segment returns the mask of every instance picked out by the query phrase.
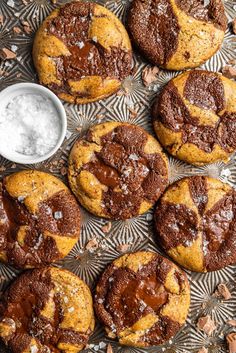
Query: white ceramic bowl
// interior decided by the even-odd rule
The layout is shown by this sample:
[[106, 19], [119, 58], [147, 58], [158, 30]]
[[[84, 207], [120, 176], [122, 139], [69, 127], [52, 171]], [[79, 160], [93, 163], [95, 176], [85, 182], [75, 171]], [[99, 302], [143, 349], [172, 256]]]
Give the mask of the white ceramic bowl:
[[10, 101], [15, 97], [27, 93], [40, 95], [51, 100], [58, 113], [58, 115], [61, 121], [61, 132], [59, 138], [55, 147], [46, 154], [42, 156], [23, 155], [23, 154], [13, 151], [7, 146], [2, 146], [0, 141], [0, 155], [11, 161], [16, 163], [27, 164], [32, 164], [41, 162], [47, 159], [53, 155], [60, 147], [65, 137], [67, 129], [67, 119], [65, 110], [62, 103], [59, 99], [53, 92], [41, 85], [33, 83], [18, 83], [8, 87], [0, 92], [0, 115], [3, 108], [7, 106]]

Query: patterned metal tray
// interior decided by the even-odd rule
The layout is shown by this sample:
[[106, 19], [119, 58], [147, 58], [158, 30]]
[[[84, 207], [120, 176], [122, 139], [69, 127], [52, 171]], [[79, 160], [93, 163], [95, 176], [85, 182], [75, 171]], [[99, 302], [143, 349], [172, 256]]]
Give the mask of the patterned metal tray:
[[[114, 352], [124, 353], [129, 352], [181, 353], [188, 352], [195, 353], [203, 346], [208, 347], [210, 353], [220, 353], [227, 352], [224, 335], [232, 330], [225, 322], [230, 319], [236, 318], [236, 266], [231, 266], [220, 271], [206, 274], [199, 274], [187, 272], [191, 286], [192, 299], [190, 311], [187, 323], [177, 335], [165, 345], [148, 349], [140, 349], [120, 346], [115, 342], [110, 342]], [[0, 177], [18, 170], [34, 168], [51, 172], [66, 181], [65, 172], [68, 154], [74, 142], [88, 127], [101, 121], [126, 121], [140, 125], [152, 133], [150, 114], [150, 106], [156, 94], [177, 72], [161, 71], [157, 80], [148, 89], [143, 86], [141, 78], [142, 70], [148, 65], [136, 54], [134, 58], [135, 74], [124, 80], [122, 89], [119, 93], [99, 102], [83, 105], [76, 105], [65, 104], [68, 120], [68, 134], [59, 152], [46, 162], [35, 165], [16, 165], [0, 156]], [[82, 230], [80, 240], [68, 256], [56, 266], [65, 267], [79, 276], [93, 289], [99, 275], [108, 263], [120, 255], [119, 244], [129, 244], [129, 251], [146, 250], [161, 251], [156, 242], [152, 227], [152, 211], [139, 217], [125, 221], [114, 221], [109, 232], [105, 234], [103, 226], [108, 222], [82, 210]], [[0, 0], [0, 13], [5, 19], [0, 29], [0, 48], [6, 47], [16, 52], [17, 56], [16, 60], [0, 62], [0, 90], [17, 82], [33, 81], [37, 80], [31, 57], [31, 50], [34, 33], [39, 25], [55, 6], [68, 2], [67, 0]], [[233, 156], [228, 164], [218, 163], [200, 168], [196, 168], [169, 157], [170, 169], [170, 183], [183, 177], [197, 174], [208, 175], [218, 178], [236, 187], [236, 156]], [[201, 68], [218, 72], [229, 60], [236, 59], [236, 36], [227, 30], [222, 49]], [[106, 352], [108, 341], [105, 337], [102, 327], [98, 324], [85, 352]], [[207, 313], [211, 315], [217, 323], [217, 328], [212, 337], [208, 337], [196, 329], [196, 322], [198, 317]], [[100, 3], [115, 13], [124, 22], [129, 0], [99, 0]], [[13, 268], [0, 263], [0, 291], [4, 290], [6, 286], [19, 273]], [[223, 301], [211, 296], [217, 285], [222, 282], [227, 284], [232, 294], [232, 299], [228, 301]], [[236, 0], [225, 0], [225, 6], [229, 22], [236, 17]], [[32, 33], [26, 34], [17, 34], [13, 32], [13, 27], [17, 26], [21, 27], [21, 20], [27, 21], [32, 29]], [[86, 243], [95, 237], [98, 243], [98, 248], [91, 250], [86, 249]], [[134, 109], [137, 113], [136, 117], [131, 113]], [[0, 346], [0, 352], [5, 352], [4, 348]]]

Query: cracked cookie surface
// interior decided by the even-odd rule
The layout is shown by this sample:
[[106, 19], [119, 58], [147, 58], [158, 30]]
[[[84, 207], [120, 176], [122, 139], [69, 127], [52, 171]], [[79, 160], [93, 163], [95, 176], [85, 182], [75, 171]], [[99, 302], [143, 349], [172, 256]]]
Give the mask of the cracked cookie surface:
[[38, 73], [40, 83], [45, 85], [52, 90], [62, 99], [71, 103], [86, 103], [98, 100], [108, 96], [117, 91], [120, 87], [122, 80], [130, 74], [132, 61], [132, 50], [128, 35], [124, 27], [117, 17], [111, 12], [98, 4], [78, 1], [73, 1], [52, 12], [50, 16], [46, 18], [37, 33], [34, 42], [33, 53], [34, 63]]
[[99, 216], [114, 219], [126, 219], [134, 217], [145, 212], [155, 203], [162, 193], [167, 185], [168, 181], [168, 172], [167, 159], [158, 142], [142, 128], [138, 126], [126, 123], [112, 122], [107, 122], [102, 124], [96, 125], [89, 129], [86, 136], [75, 143], [70, 154], [68, 175], [71, 189], [74, 193], [82, 205], [91, 212]]
[[173, 263], [160, 255], [156, 253], [143, 251], [134, 253], [127, 254], [117, 259], [110, 264], [101, 276], [96, 288], [95, 297], [95, 310], [99, 319], [103, 324], [107, 333], [110, 338], [118, 338], [120, 344], [139, 347], [147, 347], [162, 344], [176, 334], [184, 323], [187, 316], [190, 303], [190, 289], [186, 275]]
[[183, 179], [168, 188], [161, 198], [157, 206], [154, 217], [158, 240], [166, 252], [171, 258], [184, 267], [193, 271], [203, 272], [219, 270], [224, 267], [236, 263], [236, 194], [234, 189], [218, 180], [207, 177], [197, 176]]
[[223, 40], [225, 31], [227, 27], [227, 19], [224, 12], [224, 7], [221, 0], [210, 0], [206, 5], [204, 0], [134, 0], [131, 4], [127, 21], [129, 32], [134, 43], [142, 54], [153, 64], [171, 70], [180, 70], [199, 66], [212, 56], [219, 48]]
[[28, 271], [18, 277], [10, 286], [5, 293], [0, 304], [0, 336], [12, 353], [76, 353], [83, 349], [87, 342], [94, 328], [94, 317], [92, 299], [90, 290], [84, 282], [76, 276], [68, 271], [52, 267]]
[[67, 255], [79, 239], [80, 231], [80, 211], [79, 206], [74, 196], [61, 180], [50, 174], [34, 170], [26, 170], [6, 176], [0, 184], [0, 260], [20, 268], [24, 268], [41, 267], [61, 259]]
[[160, 94], [154, 103], [152, 112], [154, 129], [160, 142], [167, 151], [172, 155], [191, 164], [198, 165], [202, 165], [222, 160], [227, 161], [230, 156], [236, 149], [236, 83], [217, 73], [200, 70], [193, 70], [184, 73], [169, 81]]

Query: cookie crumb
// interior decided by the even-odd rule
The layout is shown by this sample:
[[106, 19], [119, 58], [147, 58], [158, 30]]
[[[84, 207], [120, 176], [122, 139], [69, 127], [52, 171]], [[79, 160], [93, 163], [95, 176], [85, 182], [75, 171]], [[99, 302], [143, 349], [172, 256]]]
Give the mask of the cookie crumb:
[[214, 294], [214, 295], [218, 297], [222, 297], [223, 299], [228, 300], [232, 298], [232, 296], [229, 290], [225, 284], [222, 283], [218, 285], [216, 290]]
[[57, 0], [51, 0], [52, 4], [57, 4]]
[[32, 29], [30, 25], [27, 21], [23, 20], [22, 19], [21, 23], [23, 27], [24, 32], [28, 34], [30, 34], [32, 31]]
[[3, 25], [4, 19], [3, 15], [0, 15], [0, 25]]
[[15, 34], [19, 34], [23, 32], [22, 31], [20, 27], [15, 26], [14, 28], [13, 26], [13, 31]]
[[136, 118], [138, 113], [137, 112], [136, 110], [129, 107], [129, 109], [128, 107], [130, 119], [132, 119], [132, 120]]
[[216, 326], [214, 322], [209, 315], [207, 315], [202, 317], [201, 317], [198, 319], [197, 326], [198, 329], [204, 332], [209, 336], [211, 336], [213, 332], [216, 328]]
[[67, 168], [63, 166], [60, 170], [60, 174], [63, 176], [67, 175]]
[[234, 34], [236, 34], [236, 18], [234, 18], [234, 20], [232, 22], [232, 29]]
[[159, 68], [155, 66], [153, 67], [146, 67], [142, 72], [142, 79], [144, 86], [148, 86], [153, 82], [157, 80], [157, 75], [159, 72]]
[[236, 351], [236, 333], [234, 332], [231, 333], [226, 336], [226, 338], [228, 345], [229, 349], [229, 353], [235, 353]]
[[230, 319], [232, 320], [228, 320], [227, 323], [229, 325], [233, 327], [236, 327], [236, 320]]
[[111, 222], [108, 222], [101, 227], [101, 228], [104, 233], [107, 233], [111, 230], [112, 224]]
[[127, 252], [130, 248], [130, 244], [121, 244], [117, 246], [116, 249], [118, 251], [121, 253], [123, 253]]
[[236, 68], [235, 68], [231, 66], [227, 65], [223, 67], [222, 70], [222, 74], [226, 77], [230, 79], [236, 79]]
[[236, 59], [230, 59], [227, 63], [227, 64], [232, 66], [236, 65]]
[[113, 353], [113, 350], [111, 345], [110, 342], [107, 346], [107, 352], [105, 353]]
[[6, 170], [6, 167], [4, 166], [0, 166], [0, 172], [2, 172]]
[[120, 90], [116, 92], [116, 96], [123, 96], [124, 94], [125, 93], [121, 90]]
[[3, 60], [8, 60], [15, 59], [16, 57], [16, 53], [15, 53], [12, 51], [6, 48], [2, 48], [0, 51], [0, 58]]
[[105, 117], [105, 115], [103, 114], [98, 114], [94, 117], [98, 120], [103, 120]]
[[76, 254], [74, 257], [75, 260], [80, 260], [81, 258], [81, 254]]
[[7, 280], [6, 279], [6, 277], [2, 275], [0, 275], [0, 282]]
[[87, 243], [85, 248], [87, 249], [85, 250], [93, 250], [98, 248], [98, 243], [96, 238], [92, 238], [92, 239], [87, 242], [89, 243]]
[[203, 347], [197, 352], [200, 353], [208, 353], [208, 349], [204, 347]]

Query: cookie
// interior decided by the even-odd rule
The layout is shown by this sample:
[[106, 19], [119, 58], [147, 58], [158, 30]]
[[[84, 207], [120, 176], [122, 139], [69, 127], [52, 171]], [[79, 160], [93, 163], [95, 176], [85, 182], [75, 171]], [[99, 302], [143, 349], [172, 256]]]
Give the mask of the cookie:
[[60, 259], [67, 255], [78, 240], [80, 233], [80, 211], [79, 206], [75, 198], [70, 191], [61, 180], [50, 174], [34, 170], [26, 170], [6, 176], [0, 184], [0, 260], [20, 268], [30, 268], [43, 266]]
[[134, 43], [142, 55], [149, 61], [155, 65], [172, 70], [179, 70], [197, 67], [203, 63], [213, 55], [219, 48], [224, 38], [224, 34], [227, 27], [227, 19], [224, 11], [224, 7], [221, 0], [212, 0], [208, 1], [198, 0], [133, 0], [128, 15], [128, 23], [129, 32]]
[[33, 57], [35, 66], [38, 73], [40, 83], [46, 86], [56, 93], [60, 98], [70, 103], [86, 103], [95, 101], [111, 95], [120, 88], [122, 80], [130, 74], [132, 65], [132, 51], [130, 41], [127, 33], [124, 27], [117, 17], [107, 9], [95, 3], [77, 1], [73, 1], [53, 11], [43, 22], [36, 35], [33, 48]]
[[70, 154], [69, 161], [69, 169], [68, 174], [70, 186], [72, 190], [82, 205], [89, 211], [97, 216], [114, 219], [126, 219], [134, 217], [147, 211], [157, 200], [167, 185], [168, 179], [167, 159], [162, 150], [158, 142], [142, 128], [131, 124], [118, 122], [108, 122], [91, 127], [84, 138], [78, 140], [74, 145]]
[[159, 97], [157, 97], [153, 107], [153, 125], [158, 138], [163, 147], [172, 155], [182, 160], [195, 165], [202, 165], [219, 161], [223, 161], [227, 162], [232, 152], [236, 151], [236, 83], [217, 73], [199, 70], [193, 70], [184, 73], [171, 80], [164, 88]]
[[169, 256], [179, 264], [187, 269], [198, 272], [205, 272], [218, 270], [226, 266], [236, 263], [236, 191], [228, 185], [218, 180], [207, 177], [197, 176], [181, 180], [168, 188], [160, 200], [155, 212], [155, 226], [157, 231], [158, 241]]
[[95, 310], [98, 318], [105, 327], [107, 333], [110, 338], [117, 338], [120, 344], [139, 347], [145, 347], [162, 344], [176, 334], [184, 323], [187, 316], [190, 303], [190, 289], [186, 275], [174, 264], [165, 258], [156, 253], [143, 251], [134, 253], [127, 254], [115, 260], [103, 273], [97, 285], [95, 299]]
[[90, 290], [84, 282], [76, 276], [68, 271], [52, 267], [45, 268], [28, 271], [23, 274], [15, 281], [11, 285], [4, 295], [0, 305], [0, 337], [12, 353], [76, 353], [83, 349], [87, 343], [90, 335], [94, 328], [94, 318], [92, 298]]

